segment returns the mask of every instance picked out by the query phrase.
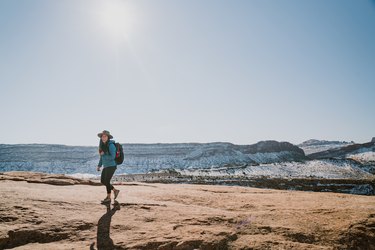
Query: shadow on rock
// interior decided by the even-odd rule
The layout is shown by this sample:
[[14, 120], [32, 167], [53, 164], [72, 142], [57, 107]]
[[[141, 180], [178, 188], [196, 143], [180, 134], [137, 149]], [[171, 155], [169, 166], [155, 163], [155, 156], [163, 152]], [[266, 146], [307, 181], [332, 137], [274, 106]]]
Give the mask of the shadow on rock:
[[[106, 250], [115, 249], [116, 247], [113, 242], [113, 241], [110, 237], [110, 227], [112, 216], [117, 212], [115, 211], [120, 210], [120, 204], [116, 201], [114, 201], [113, 207], [111, 210], [111, 205], [110, 203], [104, 204], [102, 205], [105, 205], [107, 210], [105, 214], [101, 216], [102, 217], [98, 220], [97, 233], [97, 249], [100, 250]], [[95, 242], [91, 244], [90, 249], [93, 250], [96, 248], [94, 248]]]

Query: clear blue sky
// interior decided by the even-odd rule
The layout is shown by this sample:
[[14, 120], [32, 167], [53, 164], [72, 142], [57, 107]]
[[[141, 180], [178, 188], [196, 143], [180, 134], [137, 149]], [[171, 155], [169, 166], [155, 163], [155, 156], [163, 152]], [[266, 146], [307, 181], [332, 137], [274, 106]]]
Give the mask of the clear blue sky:
[[238, 144], [249, 144], [268, 139], [298, 143], [311, 138], [333, 140], [369, 141], [375, 132], [375, 2], [365, 0], [258, 1], [194, 0], [178, 1], [150, 0], [120, 1], [71, 0], [61, 1], [39, 0], [0, 0], [0, 78], [1, 132], [0, 143], [48, 143], [74, 145], [97, 145], [97, 133], [104, 129], [110, 130], [117, 140], [123, 143], [196, 142], [226, 141]]

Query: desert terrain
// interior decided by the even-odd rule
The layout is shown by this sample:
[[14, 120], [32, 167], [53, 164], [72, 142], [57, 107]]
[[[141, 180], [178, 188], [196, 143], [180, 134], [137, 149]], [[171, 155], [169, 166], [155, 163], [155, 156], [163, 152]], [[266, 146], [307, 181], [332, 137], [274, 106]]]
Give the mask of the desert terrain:
[[121, 191], [117, 201], [107, 205], [99, 204], [105, 195], [105, 187], [97, 183], [65, 176], [26, 172], [8, 172], [0, 174], [0, 224], [0, 249], [177, 249], [375, 249], [375, 198], [371, 196], [331, 193], [265, 189], [245, 187], [230, 186], [128, 182], [117, 186]]

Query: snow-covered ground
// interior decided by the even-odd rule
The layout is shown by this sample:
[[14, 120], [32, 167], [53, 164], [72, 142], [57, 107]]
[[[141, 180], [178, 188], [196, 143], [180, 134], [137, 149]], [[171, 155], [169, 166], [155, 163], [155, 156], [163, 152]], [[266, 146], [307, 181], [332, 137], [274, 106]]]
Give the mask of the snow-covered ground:
[[[187, 143], [161, 144], [123, 144], [125, 158], [124, 163], [119, 166], [116, 172], [117, 174], [136, 173], [145, 173], [170, 168], [183, 169], [191, 167], [198, 168], [204, 168], [217, 167], [227, 165], [236, 165], [260, 163], [269, 163], [283, 161], [289, 161], [304, 157], [302, 153], [291, 151], [269, 152], [260, 152], [248, 153], [250, 145], [236, 145], [229, 143], [218, 143]], [[51, 173], [76, 174], [83, 173], [97, 175], [96, 168], [99, 158], [97, 147], [88, 147], [57, 145], [39, 144], [11, 145], [0, 144], [0, 171], [31, 171]]]
[[[364, 178], [375, 172], [375, 146], [362, 148], [347, 155], [343, 154], [342, 158], [335, 160], [325, 159], [308, 161], [304, 156], [302, 150], [291, 144], [287, 145], [273, 141], [272, 143], [264, 142], [253, 145], [236, 145], [229, 143], [197, 143], [123, 144], [125, 157], [124, 163], [118, 166], [116, 174], [128, 174], [156, 172], [171, 169], [175, 169], [183, 174], [200, 175], [219, 175], [293, 177], [349, 178]], [[29, 171], [68, 174], [82, 178], [90, 178], [101, 174], [95, 170], [99, 159], [97, 147], [87, 147], [41, 144], [10, 145], [0, 144], [0, 172], [13, 171]], [[317, 146], [323, 144], [316, 141], [312, 141], [303, 145], [308, 146]], [[324, 143], [326, 144], [338, 146], [334, 143]]]
[[374, 162], [375, 162], [375, 152], [363, 152], [365, 153], [351, 154], [347, 155], [347, 158], [350, 158], [358, 161], [363, 163]]
[[72, 174], [65, 174], [68, 176], [75, 177], [73, 178], [86, 179], [96, 179], [100, 178], [100, 174], [94, 175], [95, 174], [79, 173], [76, 173]]
[[266, 164], [261, 164], [258, 166], [248, 166], [228, 167], [204, 169], [190, 169], [176, 170], [180, 173], [184, 175], [207, 176], [233, 176], [256, 177], [260, 177], [264, 176], [269, 177], [277, 177], [284, 178], [295, 177], [337, 178], [368, 178], [373, 177], [373, 175], [361, 169], [357, 163], [351, 161], [331, 160], [312, 160], [314, 161], [298, 162], [289, 162]]
[[370, 163], [375, 164], [375, 152], [372, 150], [375, 150], [374, 146], [373, 148], [367, 148], [361, 149], [353, 153], [349, 154], [346, 155], [346, 158], [349, 158], [357, 161], [362, 163], [363, 164], [368, 164]]

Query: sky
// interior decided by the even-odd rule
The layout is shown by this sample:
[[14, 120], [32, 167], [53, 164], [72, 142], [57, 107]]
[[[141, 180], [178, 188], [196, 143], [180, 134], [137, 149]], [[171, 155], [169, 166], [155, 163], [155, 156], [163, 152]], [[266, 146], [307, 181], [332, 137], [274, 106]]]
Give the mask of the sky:
[[222, 0], [142, 0], [126, 1], [70, 0], [60, 1], [38, 0], [0, 0], [0, 132], [0, 143], [44, 143], [74, 145], [98, 145], [97, 133], [105, 129], [110, 131], [116, 141], [124, 143], [230, 142], [237, 144], [252, 144], [262, 140], [288, 141], [297, 144], [309, 139], [342, 140], [360, 142], [369, 142], [375, 133], [375, 1], [363, 0], [287, 0], [283, 1], [239, 0], [230, 1]]

